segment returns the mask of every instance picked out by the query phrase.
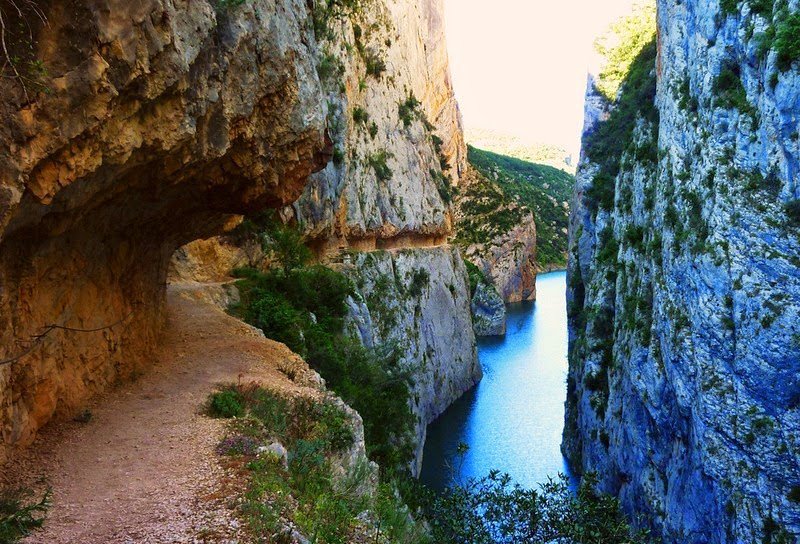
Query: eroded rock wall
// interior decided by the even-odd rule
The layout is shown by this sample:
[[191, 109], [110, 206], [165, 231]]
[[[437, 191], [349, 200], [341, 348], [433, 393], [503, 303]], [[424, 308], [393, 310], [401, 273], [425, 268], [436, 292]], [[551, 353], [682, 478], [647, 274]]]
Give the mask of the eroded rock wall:
[[470, 295], [465, 266], [458, 249], [450, 247], [383, 251], [354, 254], [346, 257], [344, 270], [354, 279], [360, 295], [349, 301], [350, 313], [347, 322], [347, 329], [367, 347], [397, 346], [401, 350], [403, 364], [413, 372], [412, 409], [416, 417], [413, 468], [417, 474], [420, 470], [427, 425], [444, 412], [447, 407], [480, 380], [482, 373], [478, 360], [470, 313]]
[[[412, 409], [417, 417], [414, 468], [419, 470], [427, 425], [478, 380], [480, 373], [471, 321], [467, 273], [459, 251], [448, 245], [452, 231], [451, 194], [466, 168], [466, 152], [459, 113], [450, 79], [443, 23], [443, 1], [375, 0], [345, 20], [332, 23], [333, 35], [321, 43], [323, 54], [341, 63], [340, 70], [325, 81], [332, 137], [338, 158], [314, 176], [292, 210], [320, 259], [351, 260], [364, 298], [374, 303], [352, 305], [350, 322], [362, 324], [357, 334], [368, 348], [399, 341], [407, 364], [414, 370]], [[427, 275], [424, 290], [408, 289], [415, 270]], [[376, 285], [385, 290], [376, 298]]]
[[191, 240], [220, 232], [230, 215], [289, 203], [299, 196], [310, 173], [326, 165], [332, 151], [325, 141], [326, 105], [317, 73], [318, 53], [306, 2], [299, 0], [251, 0], [235, 9], [218, 10], [209, 1], [151, 0], [142, 2], [77, 0], [47, 4], [48, 27], [34, 28], [36, 56], [47, 69], [42, 81], [47, 93], [28, 88], [29, 101], [14, 78], [1, 79], [3, 123], [0, 127], [0, 359], [13, 358], [31, 346], [30, 340], [54, 324], [79, 329], [110, 328], [89, 332], [54, 329], [20, 359], [0, 367], [0, 453], [8, 446], [30, 443], [36, 430], [57, 414], [70, 415], [91, 395], [129, 377], [145, 365], [159, 329], [168, 259], [176, 248]]
[[564, 448], [577, 468], [598, 471], [604, 489], [619, 496], [625, 508], [667, 542], [793, 542], [800, 533], [800, 240], [800, 228], [785, 206], [800, 197], [797, 179], [800, 81], [797, 65], [781, 69], [769, 36], [800, 8], [796, 2], [745, 2], [723, 7], [715, 0], [658, 0], [658, 50], [650, 61], [651, 77], [658, 80], [655, 97], [637, 104], [640, 113], [655, 108], [655, 115], [640, 115], [617, 163], [611, 206], [601, 204], [605, 157], [592, 147], [593, 136], [614, 108], [590, 87], [584, 148], [572, 212], [568, 294], [570, 314], [570, 375]]

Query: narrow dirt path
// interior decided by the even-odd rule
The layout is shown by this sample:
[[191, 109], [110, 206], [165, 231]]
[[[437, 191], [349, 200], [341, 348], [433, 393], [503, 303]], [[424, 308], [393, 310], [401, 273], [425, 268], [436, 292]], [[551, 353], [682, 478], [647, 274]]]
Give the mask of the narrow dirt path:
[[233, 515], [234, 503], [220, 491], [225, 475], [213, 451], [223, 432], [223, 423], [200, 415], [205, 399], [218, 383], [255, 380], [291, 394], [310, 389], [289, 381], [284, 370], [290, 368], [308, 385], [314, 385], [314, 377], [298, 357], [281, 344], [266, 340], [254, 330], [199, 298], [200, 291], [184, 286], [172, 286], [168, 296], [168, 321], [155, 364], [140, 380], [107, 394], [94, 404], [90, 423], [67, 423], [47, 429], [33, 446], [13, 461], [3, 477], [30, 482], [42, 474], [53, 489], [53, 503], [44, 528], [27, 539], [26, 543], [70, 544], [111, 543], [239, 542], [243, 533]]

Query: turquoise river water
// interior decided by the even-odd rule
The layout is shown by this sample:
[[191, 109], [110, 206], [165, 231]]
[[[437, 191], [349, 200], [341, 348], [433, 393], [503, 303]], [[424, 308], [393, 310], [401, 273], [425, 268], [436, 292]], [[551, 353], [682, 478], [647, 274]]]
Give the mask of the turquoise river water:
[[[567, 322], [565, 296], [566, 275], [564, 271], [538, 275], [537, 284], [537, 302], [508, 305], [507, 335], [503, 338], [481, 339], [478, 344], [479, 357], [484, 371], [483, 381], [453, 405], [438, 419], [428, 427], [421, 480], [439, 490], [453, 481], [485, 476], [492, 468], [508, 473], [515, 482], [527, 487], [534, 487], [559, 473], [569, 474], [560, 447], [566, 392], [567, 356]], [[459, 443], [468, 445], [467, 454], [458, 455]]]

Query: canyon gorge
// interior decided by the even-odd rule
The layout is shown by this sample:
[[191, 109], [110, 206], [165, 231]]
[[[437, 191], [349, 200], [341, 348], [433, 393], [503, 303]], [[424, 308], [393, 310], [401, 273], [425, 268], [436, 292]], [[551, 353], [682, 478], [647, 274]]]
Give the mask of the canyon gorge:
[[[0, 137], [0, 460], [14, 464], [49, 429], [91, 418], [90, 408], [145, 377], [143, 387], [177, 360], [223, 346], [229, 374], [202, 367], [225, 386], [199, 374], [180, 406], [194, 418], [204, 410], [233, 420], [227, 431], [213, 428], [246, 457], [235, 469], [249, 478], [233, 495], [268, 489], [270, 506], [281, 493], [313, 506], [257, 517], [252, 495], [243, 525], [272, 542], [434, 542], [488, 542], [584, 542], [565, 529], [509, 539], [460, 535], [425, 507], [418, 486], [428, 426], [483, 378], [476, 339], [507, 335], [506, 304], [535, 302], [538, 273], [565, 269], [569, 344], [562, 451], [572, 470], [593, 488], [564, 487], [562, 495], [600, 507], [618, 532], [645, 529], [657, 543], [795, 543], [800, 533], [800, 98], [800, 5], [797, 0], [664, 0], [642, 4], [597, 44], [603, 63], [589, 78], [580, 162], [575, 177], [567, 170], [468, 146], [450, 73], [443, 0], [67, 0], [3, 4], [4, 44]], [[316, 454], [336, 492], [313, 497], [292, 464]], [[344, 480], [355, 498], [346, 515], [329, 506]], [[318, 525], [342, 515], [350, 533], [324, 536]], [[264, 451], [271, 454], [284, 483], [258, 472]], [[547, 279], [549, 298], [535, 318], [544, 323], [558, 285]], [[249, 379], [278, 384], [272, 393], [244, 384]], [[518, 327], [530, 305], [508, 310]], [[56, 488], [56, 520], [69, 523], [60, 508]], [[209, 457], [222, 447], [206, 437]], [[549, 384], [562, 381], [552, 365]]]

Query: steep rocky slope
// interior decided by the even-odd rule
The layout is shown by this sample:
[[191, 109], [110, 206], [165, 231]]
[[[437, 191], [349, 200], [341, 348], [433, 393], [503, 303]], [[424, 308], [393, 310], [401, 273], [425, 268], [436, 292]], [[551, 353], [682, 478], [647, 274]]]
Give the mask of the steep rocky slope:
[[446, 243], [452, 231], [451, 194], [465, 170], [466, 152], [459, 113], [450, 81], [443, 22], [442, 0], [419, 1], [376, 1], [365, 4], [353, 17], [333, 22], [321, 46], [324, 56], [337, 68], [323, 80], [327, 96], [329, 125], [335, 148], [335, 160], [314, 176], [291, 211], [320, 259], [350, 262], [343, 270], [361, 287], [362, 301], [352, 301], [350, 322], [359, 324], [357, 336], [369, 347], [401, 341], [404, 363], [414, 371], [413, 410], [416, 416], [414, 468], [419, 469], [427, 424], [481, 378], [471, 325], [467, 275], [460, 254]]
[[659, 0], [656, 43], [655, 10], [619, 28], [623, 47], [605, 47], [607, 65], [590, 83], [583, 151], [572, 212], [568, 291], [570, 336], [570, 367], [564, 449], [577, 469], [598, 471], [603, 489], [620, 496], [626, 509], [668, 542], [793, 542], [800, 533], [800, 235], [796, 202], [800, 194], [797, 181], [800, 80], [797, 63], [798, 49], [786, 46], [798, 40], [798, 3], [775, 1]]
[[464, 249], [466, 258], [476, 267], [473, 290], [473, 310], [476, 332], [480, 335], [495, 335], [504, 333], [504, 307], [496, 301], [515, 302], [535, 300], [536, 272], [566, 267], [568, 202], [573, 183], [572, 176], [556, 168], [486, 151], [470, 146], [468, 150], [468, 167], [454, 198], [456, 230], [455, 242]]
[[417, 474], [421, 468], [422, 453], [428, 424], [441, 414], [452, 402], [477, 383], [482, 375], [471, 325], [469, 292], [464, 264], [457, 248], [432, 248], [382, 251], [355, 254], [345, 259], [348, 272], [355, 280], [359, 295], [349, 301], [350, 311], [347, 327], [367, 348], [397, 346], [402, 354], [402, 364], [414, 370], [412, 390], [412, 410], [417, 416], [414, 431], [414, 469]]
[[[35, 431], [55, 414], [70, 415], [90, 395], [134, 374], [146, 360], [161, 322], [167, 262], [175, 249], [188, 241], [220, 232], [229, 215], [292, 202], [302, 192], [309, 174], [327, 164], [333, 150], [326, 140], [325, 102], [317, 73], [318, 53], [308, 3], [298, 0], [252, 0], [230, 9], [202, 1], [149, 0], [144, 2], [107, 1], [102, 4], [80, 1], [42, 4], [46, 26], [32, 12], [23, 13], [33, 31], [10, 42], [12, 60], [26, 59], [25, 90], [6, 64], [0, 87], [3, 120], [0, 135], [0, 360], [12, 360], [0, 367], [0, 456], [6, 445], [29, 443]], [[26, 28], [20, 19], [11, 19], [8, 28]]]
[[[416, 418], [413, 468], [419, 468], [426, 425], [481, 378], [471, 323], [467, 274], [459, 253], [446, 243], [452, 232], [451, 194], [465, 170], [466, 152], [459, 113], [450, 81], [443, 23], [443, 4], [438, 0], [421, 2], [375, 0], [316, 14], [315, 24], [320, 60], [318, 71], [324, 96], [328, 133], [333, 145], [333, 159], [323, 170], [311, 176], [301, 199], [281, 211], [281, 220], [298, 226], [319, 261], [341, 269], [357, 283], [371, 287], [351, 304], [351, 322], [365, 323], [356, 335], [369, 348], [402, 339], [402, 364], [413, 371], [413, 410]], [[209, 241], [195, 242], [177, 252], [170, 269], [184, 279], [209, 278], [209, 272], [226, 270], [242, 263], [259, 263], [259, 248], [245, 247], [233, 235]], [[364, 300], [376, 301], [371, 290], [376, 286], [383, 288], [380, 304], [393, 310], [387, 313], [363, 304]], [[409, 289], [403, 285], [413, 270], [426, 273], [426, 284]]]

